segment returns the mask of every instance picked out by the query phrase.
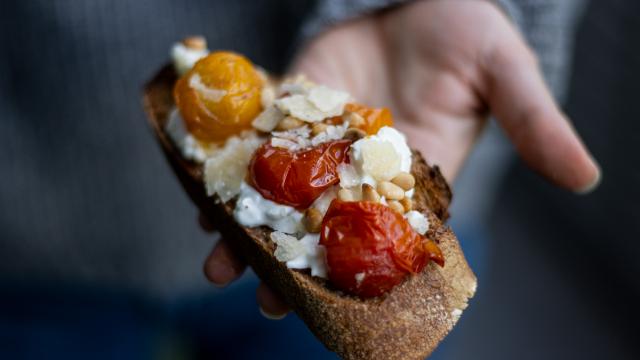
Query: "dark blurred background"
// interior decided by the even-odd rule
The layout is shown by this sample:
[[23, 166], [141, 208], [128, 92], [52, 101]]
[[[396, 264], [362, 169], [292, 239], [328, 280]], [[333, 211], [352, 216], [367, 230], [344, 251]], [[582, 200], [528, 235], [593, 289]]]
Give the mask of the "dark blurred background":
[[[141, 86], [168, 58], [170, 44], [190, 34], [205, 34], [211, 48], [231, 49], [245, 54], [271, 71], [282, 72], [301, 40], [301, 27], [314, 16], [315, 1], [220, 1], [33, 0], [0, 2], [0, 257], [0, 359], [82, 358], [105, 359], [176, 359], [335, 358], [311, 334], [294, 314], [277, 323], [260, 317], [253, 294], [258, 280], [250, 273], [224, 291], [207, 284], [200, 269], [215, 240], [198, 229], [196, 211], [172, 175], [145, 122], [140, 100]], [[457, 185], [452, 224], [479, 279], [479, 290], [459, 324], [434, 355], [434, 359], [640, 359], [637, 325], [640, 321], [640, 266], [640, 214], [636, 207], [640, 199], [640, 113], [636, 98], [640, 92], [640, 5], [639, 1], [591, 1], [579, 23], [565, 108], [603, 169], [603, 183], [596, 192], [582, 197], [552, 188], [514, 159], [497, 129], [480, 146], [472, 160], [493, 164], [490, 183], [475, 183], [483, 166], [466, 168]], [[482, 223], [471, 220], [469, 209], [483, 209]]]

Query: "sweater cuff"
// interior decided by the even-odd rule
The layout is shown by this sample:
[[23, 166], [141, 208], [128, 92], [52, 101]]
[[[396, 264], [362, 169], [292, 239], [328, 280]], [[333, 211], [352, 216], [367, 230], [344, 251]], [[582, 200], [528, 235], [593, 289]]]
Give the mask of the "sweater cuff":
[[522, 31], [522, 20], [523, 22], [522, 14], [519, 7], [515, 6], [511, 0], [494, 0], [493, 2], [506, 13], [506, 14], [513, 22], [518, 29], [518, 30]]
[[306, 23], [303, 27], [300, 40], [306, 40], [339, 23], [395, 6], [411, 1], [409, 0], [352, 0], [348, 1], [342, 0], [325, 0], [319, 2]]
[[[308, 39], [318, 34], [336, 24], [385, 9], [415, 0], [325, 0], [318, 2], [313, 12], [302, 28], [302, 39]], [[513, 4], [512, 0], [481, 0], [493, 2], [505, 12], [507, 16], [511, 18], [518, 28], [521, 29], [522, 19], [522, 15], [520, 9]]]

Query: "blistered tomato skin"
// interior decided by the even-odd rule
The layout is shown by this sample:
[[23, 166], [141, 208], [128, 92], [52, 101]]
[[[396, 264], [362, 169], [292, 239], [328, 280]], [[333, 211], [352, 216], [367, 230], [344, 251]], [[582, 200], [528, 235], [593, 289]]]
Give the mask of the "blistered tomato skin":
[[348, 103], [345, 107], [345, 111], [354, 112], [362, 116], [365, 121], [364, 124], [356, 125], [356, 126], [370, 135], [376, 134], [381, 127], [393, 125], [393, 120], [391, 112], [388, 108], [370, 108], [360, 104], [354, 103]]
[[174, 88], [174, 98], [188, 130], [199, 140], [205, 142], [220, 142], [251, 127], [251, 121], [261, 112], [261, 91], [263, 84], [263, 80], [249, 60], [242, 56], [231, 52], [214, 52], [197, 62], [191, 70], [178, 80]]
[[253, 187], [265, 198], [280, 204], [288, 205], [300, 209], [306, 209], [329, 187], [339, 182], [337, 168], [339, 164], [348, 162], [347, 152], [351, 144], [350, 140], [339, 140], [322, 144], [315, 147], [299, 151], [295, 151], [273, 146], [268, 142], [262, 145], [255, 153], [249, 166], [250, 181]]
[[402, 215], [379, 203], [361, 201], [357, 202], [345, 202], [334, 199], [324, 218], [322, 226], [320, 244], [325, 246], [326, 251], [329, 281], [337, 288], [345, 292], [364, 298], [379, 296], [389, 291], [395, 286], [401, 283], [407, 275], [420, 272], [431, 259], [443, 267], [444, 261], [442, 254], [436, 244], [416, 233]]

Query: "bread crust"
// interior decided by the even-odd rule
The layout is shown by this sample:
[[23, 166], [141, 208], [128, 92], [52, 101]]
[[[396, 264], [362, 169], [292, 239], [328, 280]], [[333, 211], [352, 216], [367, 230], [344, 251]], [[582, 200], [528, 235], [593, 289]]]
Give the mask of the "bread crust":
[[363, 300], [332, 289], [324, 280], [312, 277], [306, 272], [289, 269], [273, 256], [274, 246], [269, 237], [271, 230], [265, 227], [249, 228], [242, 227], [233, 218], [234, 201], [223, 204], [215, 197], [207, 197], [203, 183], [201, 166], [185, 160], [163, 130], [173, 105], [172, 89], [177, 77], [172, 66], [166, 65], [144, 87], [144, 105], [149, 121], [169, 163], [192, 200], [251, 267], [259, 277], [278, 293], [327, 347], [345, 359], [422, 359], [430, 354], [456, 323], [476, 289], [476, 279], [467, 262], [451, 229], [442, 223], [448, 216], [447, 209], [451, 199], [451, 191], [437, 167], [429, 167], [418, 152], [413, 151], [412, 172], [416, 178], [414, 207], [428, 216], [430, 227], [427, 236], [439, 243], [445, 258], [444, 268], [431, 263], [419, 274], [411, 277], [384, 296]]

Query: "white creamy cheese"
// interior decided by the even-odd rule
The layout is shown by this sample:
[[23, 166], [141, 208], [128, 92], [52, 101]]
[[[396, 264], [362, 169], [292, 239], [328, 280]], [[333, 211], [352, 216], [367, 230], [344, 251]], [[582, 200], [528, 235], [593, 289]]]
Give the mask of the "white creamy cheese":
[[[287, 267], [293, 269], [310, 269], [312, 276], [327, 278], [327, 269], [325, 248], [319, 244], [319, 234], [313, 234], [307, 233], [302, 222], [303, 214], [292, 207], [275, 203], [262, 197], [254, 188], [243, 182], [241, 188], [240, 194], [234, 210], [234, 217], [237, 222], [246, 227], [267, 226], [275, 230], [270, 236], [277, 246], [274, 255], [280, 262], [285, 262]], [[330, 201], [336, 197], [336, 189], [330, 187], [321, 197], [317, 199], [313, 206], [318, 208], [324, 214], [329, 205]], [[299, 240], [296, 236], [302, 236]]]
[[240, 188], [240, 193], [234, 211], [234, 217], [237, 222], [246, 227], [253, 227], [265, 225], [275, 230], [289, 234], [293, 234], [304, 233], [305, 229], [301, 222], [303, 214], [292, 207], [275, 203], [266, 199], [252, 187], [242, 181]]
[[429, 227], [429, 222], [425, 215], [418, 211], [412, 210], [407, 212], [404, 216], [415, 231], [422, 235], [424, 235], [428, 231]]
[[179, 112], [177, 109], [173, 109], [170, 113], [168, 121], [165, 128], [166, 131], [173, 142], [179, 149], [184, 158], [201, 163], [205, 161], [207, 156], [208, 150], [189, 133]]
[[[407, 144], [405, 136], [394, 128], [384, 126], [380, 129], [376, 135], [368, 136], [355, 142], [351, 145], [350, 158], [350, 164], [338, 166], [338, 171], [342, 187], [352, 188], [366, 183], [375, 187], [378, 181], [389, 180], [401, 171], [408, 172], [410, 171], [412, 160], [411, 150]], [[410, 197], [413, 193], [413, 189], [406, 193]]]
[[175, 68], [177, 72], [181, 75], [185, 73], [190, 70], [197, 61], [204, 57], [208, 55], [209, 51], [206, 49], [194, 49], [186, 47], [183, 43], [177, 43], [172, 46], [171, 52], [171, 57]]

